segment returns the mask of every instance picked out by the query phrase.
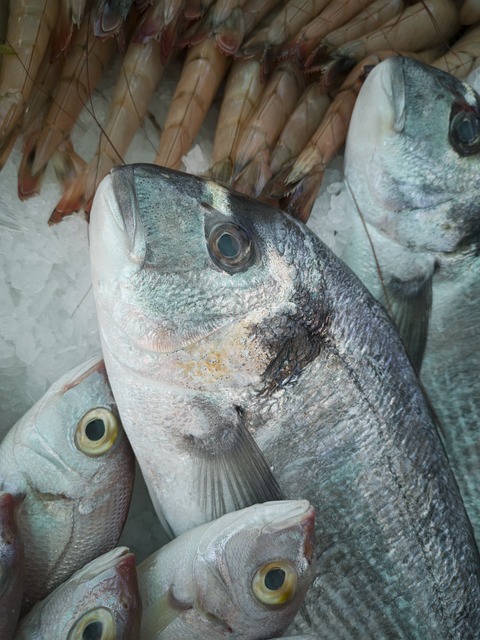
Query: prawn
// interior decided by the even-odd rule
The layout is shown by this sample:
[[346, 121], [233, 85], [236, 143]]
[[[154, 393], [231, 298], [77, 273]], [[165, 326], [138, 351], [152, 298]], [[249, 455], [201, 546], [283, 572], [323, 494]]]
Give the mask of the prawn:
[[183, 13], [185, 6], [185, 0], [155, 0], [140, 20], [139, 24], [133, 37], [134, 41], [144, 44], [152, 38], [158, 39], [161, 44], [160, 51], [160, 58], [163, 66], [166, 64], [172, 51], [179, 32], [182, 28]]
[[335, 52], [335, 56], [348, 58], [358, 61], [370, 54], [386, 48], [414, 52], [431, 48], [448, 41], [458, 30], [460, 25], [458, 8], [453, 0], [424, 0], [408, 7], [398, 16], [393, 18], [380, 28], [358, 39], [340, 47]]
[[[320, 40], [320, 44], [312, 51], [306, 60], [305, 64], [305, 68], [308, 72], [312, 72], [316, 71], [316, 62], [332, 52], [339, 47], [372, 31], [379, 28], [391, 19], [401, 13], [404, 8], [404, 0], [375, 0], [370, 5], [355, 15], [341, 26], [330, 31]], [[303, 57], [309, 47], [300, 42]], [[334, 25], [333, 18], [330, 26]]]
[[80, 113], [99, 80], [105, 67], [114, 55], [116, 48], [116, 43], [113, 38], [105, 39], [94, 37], [91, 30], [92, 21], [88, 14], [73, 39], [71, 53], [64, 66], [60, 80], [55, 89], [51, 106], [44, 123], [43, 130], [40, 134], [32, 166], [33, 175], [39, 173], [46, 165], [58, 147], [69, 135]]
[[59, 0], [58, 5], [58, 15], [55, 27], [52, 36], [51, 46], [52, 50], [52, 62], [61, 57], [66, 58], [70, 48], [74, 25], [79, 28], [82, 21], [85, 10], [86, 0]]
[[[123, 163], [123, 158], [147, 111], [148, 105], [162, 75], [163, 67], [160, 63], [160, 42], [153, 38], [144, 44], [132, 41], [127, 50], [109, 109], [106, 122], [102, 130], [97, 150], [94, 157], [80, 175], [66, 190], [49, 220], [50, 224], [60, 221], [63, 217], [81, 208], [89, 212], [95, 191], [99, 183], [112, 167]], [[137, 101], [137, 96], [142, 99]]]
[[34, 81], [42, 61], [49, 39], [54, 27], [58, 9], [58, 2], [54, 0], [10, 0], [10, 12], [6, 40], [6, 45], [13, 50], [14, 55], [5, 55], [0, 70], [0, 154], [2, 161], [0, 168], [5, 162], [19, 132], [19, 126], [32, 90]]
[[165, 122], [154, 163], [173, 168], [179, 168], [183, 157], [188, 151], [200, 128], [206, 114], [231, 63], [231, 58], [227, 58], [223, 53], [219, 51], [213, 38], [209, 38], [189, 49], [182, 70]]
[[241, 130], [250, 116], [264, 89], [263, 77], [260, 60], [253, 58], [235, 60], [229, 74], [221, 107], [212, 150], [212, 165], [208, 173], [214, 180], [229, 187], [233, 168], [232, 154]]
[[[405, 54], [401, 52], [387, 50], [372, 54], [357, 64], [347, 76], [331, 103], [323, 119], [310, 140], [296, 160], [288, 174], [282, 182], [278, 179], [265, 190], [266, 196], [281, 200], [282, 206], [291, 214], [306, 222], [309, 216], [322, 181], [323, 173], [326, 167], [342, 147], [345, 141], [351, 116], [357, 96], [370, 69], [386, 58]], [[428, 51], [409, 56], [428, 62], [436, 52]]]
[[294, 38], [290, 41], [284, 42], [275, 52], [276, 57], [284, 57], [295, 53], [299, 61], [303, 62], [313, 49], [317, 47], [321, 39], [331, 31], [345, 24], [347, 21], [372, 4], [373, 0], [333, 0], [325, 5], [318, 15], [294, 34]]
[[240, 49], [240, 55], [247, 57], [254, 56], [267, 51], [271, 48], [282, 44], [296, 34], [304, 25], [317, 16], [320, 11], [328, 4], [329, 0], [289, 0], [281, 11], [276, 16], [272, 22], [255, 33]]
[[248, 195], [258, 196], [270, 176], [270, 151], [281, 133], [288, 118], [294, 109], [305, 85], [304, 75], [300, 71], [294, 61], [288, 59], [277, 66], [265, 88], [258, 105], [250, 117], [240, 135], [234, 154], [234, 165], [233, 172], [234, 188]]

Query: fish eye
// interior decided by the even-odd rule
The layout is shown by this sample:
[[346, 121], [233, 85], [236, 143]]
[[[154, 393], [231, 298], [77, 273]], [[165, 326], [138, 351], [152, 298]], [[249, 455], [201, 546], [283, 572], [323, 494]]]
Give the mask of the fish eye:
[[471, 155], [480, 151], [480, 119], [477, 113], [471, 109], [467, 111], [458, 111], [451, 117], [449, 133], [449, 139], [452, 146], [461, 156], [466, 156]]
[[75, 444], [78, 449], [87, 455], [94, 457], [99, 456], [109, 451], [117, 439], [119, 431], [119, 425], [116, 416], [109, 410], [102, 407], [96, 407], [85, 414], [78, 423], [75, 434]]
[[263, 604], [268, 605], [280, 605], [288, 603], [294, 598], [296, 591], [298, 578], [297, 573], [293, 566], [288, 563], [283, 561], [267, 563], [258, 569], [253, 578], [252, 583], [252, 590], [256, 599]]
[[254, 256], [254, 245], [247, 231], [238, 224], [230, 222], [220, 222], [212, 226], [207, 235], [208, 248], [210, 255], [217, 266], [231, 274], [246, 270], [252, 263]]
[[115, 640], [116, 636], [115, 622], [112, 613], [106, 608], [101, 607], [85, 613], [74, 625], [70, 630], [67, 640]]

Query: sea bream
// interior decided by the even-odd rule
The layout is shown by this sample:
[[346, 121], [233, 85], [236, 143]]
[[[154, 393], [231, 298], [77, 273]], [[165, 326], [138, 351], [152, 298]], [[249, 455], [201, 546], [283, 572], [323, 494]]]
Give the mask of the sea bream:
[[[356, 277], [306, 226], [279, 210], [223, 188], [207, 180], [152, 165], [132, 165], [112, 170], [98, 189], [92, 210], [90, 236], [93, 285], [106, 367], [122, 420], [159, 511], [176, 535], [238, 506], [265, 501], [268, 492], [307, 500], [315, 507], [317, 560], [314, 581], [305, 600], [312, 627], [326, 638], [388, 638], [429, 639], [474, 637], [480, 627], [480, 563], [472, 531], [428, 405], [397, 332], [387, 314]], [[296, 616], [295, 631], [308, 630], [306, 619]]]
[[118, 547], [94, 559], [76, 572], [44, 599], [36, 604], [32, 609], [20, 622], [14, 640], [139, 640], [142, 607], [136, 571], [134, 555], [125, 547]]
[[22, 497], [17, 519], [25, 550], [25, 577], [23, 593], [23, 613], [45, 596], [84, 564], [115, 546], [121, 533], [127, 515], [134, 478], [134, 456], [121, 424], [102, 360], [91, 359], [63, 376], [51, 386], [40, 400], [9, 430], [0, 446], [0, 489]]
[[441, 71], [411, 59], [398, 57], [387, 60], [371, 71], [357, 100], [348, 135], [345, 157], [346, 182], [358, 208], [352, 207], [350, 242], [342, 256], [377, 298], [382, 300], [397, 322], [407, 348], [421, 373], [421, 377], [439, 419], [441, 434], [478, 542], [480, 537], [480, 397], [478, 390], [478, 371], [480, 367], [480, 261], [479, 256], [480, 224], [480, 96], [467, 84]]

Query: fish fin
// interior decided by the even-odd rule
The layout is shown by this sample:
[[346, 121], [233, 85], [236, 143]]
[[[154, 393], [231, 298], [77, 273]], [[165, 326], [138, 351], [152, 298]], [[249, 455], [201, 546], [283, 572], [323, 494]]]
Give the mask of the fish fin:
[[[211, 425], [217, 422], [217, 427], [212, 430], [212, 434], [206, 438], [191, 437], [198, 461], [198, 485], [201, 489], [201, 507], [209, 520], [213, 520], [232, 510], [238, 510], [257, 503], [285, 499], [270, 468], [261, 451], [245, 424], [242, 408], [236, 407], [227, 415], [222, 415], [207, 401], [202, 401], [202, 411]], [[221, 446], [212, 447], [213, 440]]]
[[191, 605], [184, 605], [176, 600], [170, 589], [164, 593], [149, 607], [142, 612], [141, 633], [141, 638], [156, 638], [158, 634], [171, 624], [179, 615], [182, 611], [191, 608]]
[[432, 282], [434, 270], [425, 277], [403, 281], [392, 276], [386, 288], [386, 296], [381, 300], [385, 307], [390, 310], [411, 360], [417, 372], [420, 372], [427, 341], [429, 323], [432, 301]]

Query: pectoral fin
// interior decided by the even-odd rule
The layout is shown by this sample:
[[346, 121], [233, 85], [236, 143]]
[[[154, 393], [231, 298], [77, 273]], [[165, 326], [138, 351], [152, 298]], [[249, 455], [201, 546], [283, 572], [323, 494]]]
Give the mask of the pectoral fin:
[[407, 351], [418, 373], [420, 372], [427, 341], [429, 324], [432, 302], [432, 282], [434, 270], [425, 277], [420, 277], [407, 280], [401, 280], [392, 276], [387, 287], [388, 302], [385, 298], [382, 302], [391, 313], [396, 324]]

